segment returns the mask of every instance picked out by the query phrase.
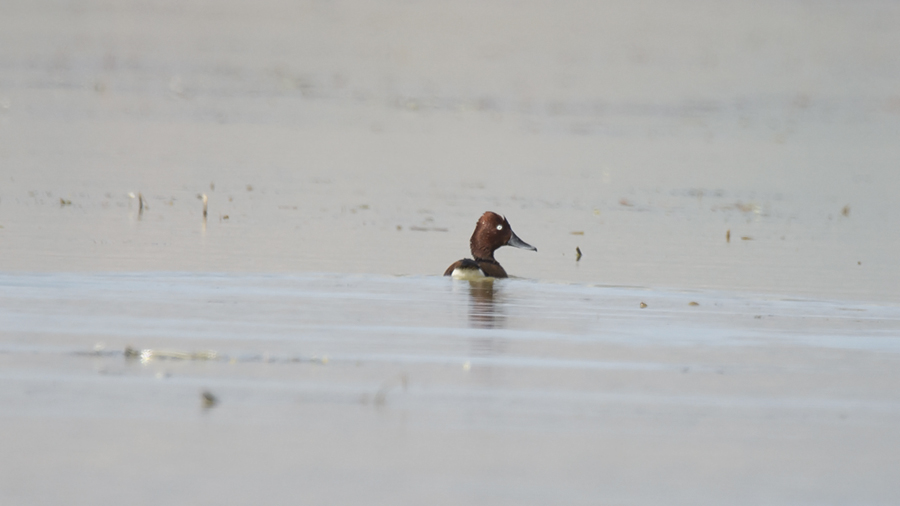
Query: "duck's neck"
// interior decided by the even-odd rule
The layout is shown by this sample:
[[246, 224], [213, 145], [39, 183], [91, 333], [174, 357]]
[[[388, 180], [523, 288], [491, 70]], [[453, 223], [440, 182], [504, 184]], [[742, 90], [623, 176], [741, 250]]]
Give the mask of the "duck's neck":
[[493, 255], [494, 250], [489, 247], [477, 247], [473, 240], [470, 244], [470, 249], [473, 256], [476, 260], [482, 260], [490, 262], [496, 262]]

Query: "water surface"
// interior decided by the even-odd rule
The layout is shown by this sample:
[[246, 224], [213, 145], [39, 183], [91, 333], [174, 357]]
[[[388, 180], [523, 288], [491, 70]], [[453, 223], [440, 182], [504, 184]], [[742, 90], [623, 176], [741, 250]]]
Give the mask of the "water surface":
[[[28, 498], [50, 503], [77, 493], [86, 502], [294, 502], [299, 489], [310, 502], [332, 501], [536, 504], [552, 500], [593, 505], [597, 500], [681, 503], [828, 502], [837, 495], [876, 505], [897, 500], [896, 473], [900, 402], [896, 390], [900, 350], [900, 310], [890, 305], [704, 291], [669, 291], [630, 287], [549, 284], [517, 279], [475, 284], [438, 277], [393, 277], [342, 274], [264, 275], [167, 273], [0, 274], [0, 399], [7, 438], [2, 438], [2, 494], [12, 502]], [[56, 470], [53, 488], [45, 485], [47, 470]], [[217, 402], [206, 406], [200, 393], [211, 393]]]
[[[619, 3], [519, 1], [475, 2], [91, 1], [4, 2], [0, 36], [0, 504], [462, 504], [898, 504], [898, 342], [900, 192], [900, 5], [896, 2], [720, 2], [692, 0]], [[515, 278], [477, 286], [437, 276], [466, 254], [475, 219], [488, 209], [503, 214], [537, 253], [504, 248], [496, 256]]]

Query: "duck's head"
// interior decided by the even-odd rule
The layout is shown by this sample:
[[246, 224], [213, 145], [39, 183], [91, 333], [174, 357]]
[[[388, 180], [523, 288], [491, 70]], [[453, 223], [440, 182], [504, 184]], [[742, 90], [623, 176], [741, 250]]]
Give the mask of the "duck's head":
[[504, 245], [533, 251], [537, 251], [537, 249], [521, 240], [513, 231], [506, 218], [493, 212], [488, 211], [483, 214], [478, 221], [470, 241], [471, 252], [476, 259], [493, 259], [493, 252]]

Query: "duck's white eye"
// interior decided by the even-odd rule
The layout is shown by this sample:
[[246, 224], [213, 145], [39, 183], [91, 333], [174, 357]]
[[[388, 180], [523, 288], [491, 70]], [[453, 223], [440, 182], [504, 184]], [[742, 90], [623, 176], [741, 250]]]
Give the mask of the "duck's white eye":
[[496, 226], [497, 230], [501, 230], [503, 229], [503, 225], [501, 224]]

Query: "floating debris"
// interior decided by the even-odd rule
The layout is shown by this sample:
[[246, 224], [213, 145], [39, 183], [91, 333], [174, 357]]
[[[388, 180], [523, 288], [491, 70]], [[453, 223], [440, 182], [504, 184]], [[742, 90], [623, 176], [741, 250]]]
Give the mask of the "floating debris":
[[102, 357], [106, 357], [119, 355], [121, 352], [114, 350], [107, 350], [104, 344], [100, 342], [96, 343], [91, 351], [77, 351], [73, 353], [76, 355], [85, 356]]
[[850, 206], [848, 205], [846, 205], [842, 208], [841, 213], [844, 217], [848, 217], [850, 213]]
[[252, 192], [254, 188], [253, 187], [251, 184], [247, 184], [246, 186], [246, 190], [249, 192]]
[[93, 356], [123, 356], [127, 359], [139, 359], [143, 364], [155, 360], [213, 361], [222, 362], [230, 364], [262, 362], [267, 363], [295, 364], [302, 363], [326, 365], [330, 362], [329, 356], [275, 355], [267, 353], [253, 353], [230, 356], [211, 350], [195, 351], [156, 349], [141, 349], [128, 346], [122, 351], [105, 349], [102, 344], [97, 344], [91, 352], [75, 352], [76, 355]]
[[406, 373], [402, 373], [396, 377], [389, 379], [383, 383], [374, 397], [374, 404], [377, 406], [383, 406], [386, 401], [386, 397], [388, 392], [395, 387], [400, 386], [405, 390], [408, 388], [408, 377]]
[[206, 194], [204, 194], [206, 193], [202, 194], [202, 205], [203, 203], [202, 211], [202, 215], [205, 222], [207, 218], [207, 216], [208, 198]]
[[467, 361], [463, 363], [462, 367], [463, 371], [467, 372], [471, 370], [471, 362], [469, 361]]
[[752, 202], [746, 203], [738, 201], [733, 204], [717, 206], [715, 206], [711, 209], [714, 211], [723, 210], [737, 210], [744, 213], [749, 213], [762, 214], [762, 208], [758, 205]]
[[152, 360], [159, 359], [188, 360], [217, 360], [220, 358], [217, 352], [213, 351], [190, 352], [178, 350], [139, 349], [135, 349], [130, 347], [126, 347], [124, 353], [125, 357], [131, 359], [138, 358], [142, 363], [146, 363]]
[[139, 216], [141, 216], [144, 209], [144, 203], [143, 198], [141, 193], [139, 191], [138, 195], [139, 207]]
[[582, 254], [582, 253], [579, 247], [576, 247], [576, 262], [581, 260]]
[[439, 227], [425, 227], [415, 226], [411, 226], [410, 225], [409, 230], [416, 231], [429, 231], [444, 232], [448, 232], [449, 230], [450, 229]]
[[742, 240], [746, 241], [753, 240], [753, 238], [749, 236], [742, 236], [741, 239]]
[[205, 389], [201, 394], [201, 401], [204, 409], [208, 409], [213, 407], [219, 402], [216, 396], [209, 391]]
[[584, 231], [573, 231], [569, 233], [572, 235], [584, 235]]
[[640, 304], [640, 308], [645, 308], [649, 306], [646, 303], [642, 302]]
[[690, 306], [699, 306], [699, 303], [695, 302], [696, 301], [692, 301], [687, 304]]
[[624, 198], [623, 197], [621, 200], [620, 198], [619, 204], [626, 207], [633, 207], [634, 204]]
[[731, 235], [730, 230], [729, 228], [726, 232], [726, 242], [729, 243], [730, 243], [730, 237]]
[[67, 200], [62, 198], [60, 198], [60, 205], [61, 207], [68, 206], [72, 205], [72, 204], [71, 200]]

